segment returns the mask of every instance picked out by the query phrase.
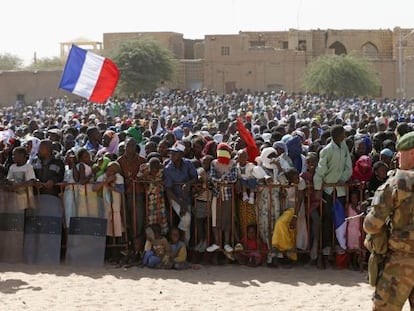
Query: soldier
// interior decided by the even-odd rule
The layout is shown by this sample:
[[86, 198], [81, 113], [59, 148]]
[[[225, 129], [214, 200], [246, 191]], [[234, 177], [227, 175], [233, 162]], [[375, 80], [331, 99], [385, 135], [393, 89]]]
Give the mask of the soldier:
[[385, 235], [385, 247], [376, 247], [384, 249], [384, 270], [378, 274], [378, 279], [373, 282], [376, 287], [373, 299], [373, 310], [401, 310], [408, 297], [412, 311], [414, 307], [414, 132], [410, 132], [401, 137], [397, 145], [399, 161], [399, 169], [395, 170], [386, 183], [378, 188], [372, 201], [372, 208], [364, 222], [364, 230], [372, 237]]

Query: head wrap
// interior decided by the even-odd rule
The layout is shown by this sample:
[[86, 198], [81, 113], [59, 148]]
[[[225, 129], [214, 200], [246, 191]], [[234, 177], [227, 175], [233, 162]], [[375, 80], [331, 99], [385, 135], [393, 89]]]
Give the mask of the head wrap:
[[204, 147], [203, 151], [202, 152], [203, 156], [208, 155], [210, 155], [214, 157], [216, 156], [216, 149], [217, 143], [213, 140], [209, 140]]
[[116, 154], [118, 152], [119, 138], [117, 134], [113, 131], [111, 130], [107, 130], [104, 134], [103, 136], [106, 136], [110, 138], [110, 142], [108, 146], [109, 147], [104, 147], [99, 150], [96, 155], [96, 156], [100, 156], [102, 154], [108, 153], [112, 153]]
[[139, 144], [141, 143], [143, 139], [141, 131], [135, 127], [130, 127], [129, 129], [125, 131], [126, 135], [130, 137], [132, 137], [136, 140], [137, 144]]
[[288, 155], [289, 157], [292, 161], [294, 167], [298, 172], [302, 172], [302, 167], [303, 163], [302, 158], [302, 146], [301, 142], [302, 138], [299, 136], [294, 136], [287, 140], [286, 144], [288, 151]]
[[177, 140], [181, 140], [183, 138], [184, 132], [182, 128], [180, 127], [176, 127], [173, 129], [173, 133]]
[[268, 169], [276, 169], [278, 165], [271, 163], [272, 158], [269, 158], [269, 155], [273, 153], [277, 155], [277, 154], [276, 150], [272, 147], [268, 147], [263, 149], [260, 156], [256, 158], [256, 160], [259, 164]]
[[289, 153], [288, 152], [288, 148], [287, 150], [286, 142], [285, 144], [283, 141], [278, 141], [274, 143], [273, 146], [274, 149], [279, 148], [283, 149], [285, 154]]
[[94, 164], [93, 166], [94, 168], [97, 167], [98, 169], [97, 173], [96, 174], [96, 178], [97, 178], [104, 174], [106, 168], [111, 161], [109, 158], [104, 156], [102, 159], [102, 162], [100, 166], [98, 164]]
[[231, 149], [229, 145], [225, 143], [220, 143], [217, 148], [217, 159], [219, 163], [227, 165], [230, 163], [231, 157]]
[[37, 155], [39, 148], [41, 140], [35, 137], [30, 137], [27, 142], [31, 142], [32, 145], [31, 150], [29, 157], [29, 159], [33, 159]]
[[357, 180], [363, 182], [368, 182], [371, 178], [373, 174], [372, 166], [372, 162], [369, 156], [363, 155], [356, 161], [353, 171], [352, 178], [353, 180]]
[[391, 158], [394, 156], [394, 152], [390, 149], [389, 148], [385, 148], [381, 150], [380, 154], [383, 155], [384, 155]]

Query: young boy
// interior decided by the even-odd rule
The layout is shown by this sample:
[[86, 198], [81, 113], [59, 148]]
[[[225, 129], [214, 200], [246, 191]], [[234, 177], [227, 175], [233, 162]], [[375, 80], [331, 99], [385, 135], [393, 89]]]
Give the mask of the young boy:
[[173, 269], [181, 270], [190, 268], [189, 267], [189, 265], [186, 260], [187, 260], [187, 252], [185, 244], [180, 239], [180, 232], [177, 228], [173, 228], [171, 231], [170, 236], [170, 241], [169, 258]]
[[378, 187], [382, 185], [386, 181], [388, 177], [387, 174], [389, 170], [389, 167], [385, 162], [381, 161], [377, 161], [373, 166], [373, 171], [374, 173], [370, 180], [369, 179], [368, 186], [369, 196], [373, 196]]
[[210, 169], [211, 162], [215, 159], [211, 156], [206, 154], [201, 160], [201, 166], [197, 167], [198, 179], [198, 183], [194, 183], [194, 189], [196, 189], [195, 197], [196, 205], [194, 209], [194, 214], [196, 223], [197, 237], [196, 245], [194, 249], [199, 252], [205, 252], [207, 245], [207, 237], [208, 225], [207, 220], [209, 195], [208, 190], [208, 176]]
[[11, 165], [7, 176], [7, 180], [11, 182], [12, 190], [16, 192], [17, 203], [19, 209], [24, 209], [32, 206], [34, 202], [33, 197], [33, 191], [32, 187], [33, 183], [36, 179], [34, 171], [32, 166], [26, 162], [28, 158], [24, 147], [16, 147], [13, 151], [13, 160], [14, 164]]
[[166, 238], [161, 236], [161, 226], [158, 224], [153, 224], [146, 229], [147, 240], [144, 248], [145, 254], [144, 252], [143, 265], [152, 268], [160, 268], [163, 264], [167, 264], [169, 260], [169, 244]]
[[[257, 180], [253, 175], [253, 171], [256, 166], [252, 163], [248, 162], [248, 155], [245, 149], [238, 150], [237, 167], [238, 176], [242, 189], [243, 196], [242, 201], [248, 201], [249, 204], [253, 205], [254, 203], [255, 195], [254, 190], [257, 186]], [[249, 195], [247, 192], [249, 189]]]

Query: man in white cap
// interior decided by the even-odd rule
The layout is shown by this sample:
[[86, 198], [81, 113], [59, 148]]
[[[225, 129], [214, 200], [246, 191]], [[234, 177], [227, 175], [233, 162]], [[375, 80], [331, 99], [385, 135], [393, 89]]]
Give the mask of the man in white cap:
[[173, 209], [180, 218], [180, 222], [177, 227], [184, 232], [186, 245], [188, 245], [190, 238], [191, 212], [192, 197], [191, 194], [191, 186], [198, 178], [197, 170], [195, 168], [192, 162], [188, 159], [183, 158], [185, 147], [181, 142], [177, 142], [172, 148], [169, 148], [170, 152], [170, 160], [167, 161], [164, 172], [164, 183], [168, 198], [171, 203]]

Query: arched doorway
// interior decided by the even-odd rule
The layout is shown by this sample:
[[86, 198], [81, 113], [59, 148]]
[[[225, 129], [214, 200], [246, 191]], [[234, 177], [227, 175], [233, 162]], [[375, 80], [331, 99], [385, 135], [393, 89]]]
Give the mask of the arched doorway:
[[366, 42], [362, 47], [362, 53], [363, 57], [368, 58], [378, 58], [379, 51], [378, 50], [377, 46], [371, 42]]
[[344, 45], [338, 41], [336, 41], [328, 47], [330, 48], [328, 49], [333, 49], [336, 56], [337, 55], [347, 54], [347, 51]]

